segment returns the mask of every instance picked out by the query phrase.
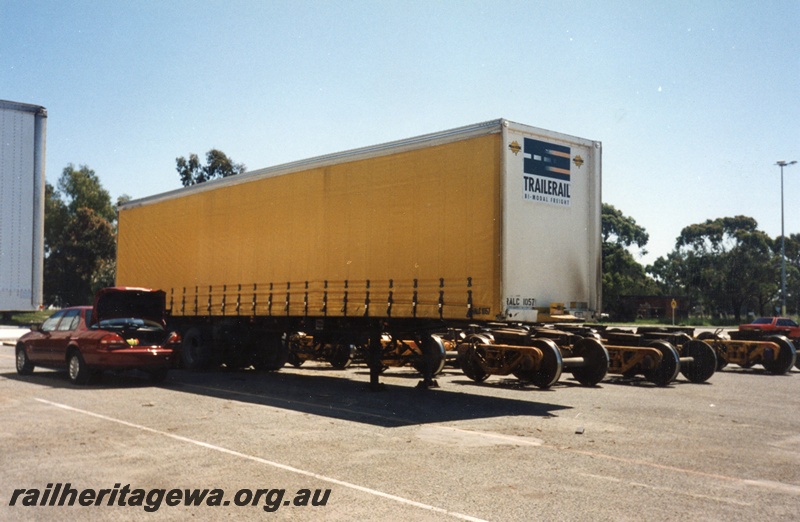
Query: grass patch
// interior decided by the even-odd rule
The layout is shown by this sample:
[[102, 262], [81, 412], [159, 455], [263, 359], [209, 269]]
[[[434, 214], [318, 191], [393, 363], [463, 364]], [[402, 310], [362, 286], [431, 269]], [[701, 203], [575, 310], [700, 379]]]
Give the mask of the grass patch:
[[57, 310], [43, 310], [39, 311], [27, 312], [5, 313], [2, 314], [2, 325], [28, 327], [33, 323], [42, 323], [53, 314]]
[[[706, 327], [724, 327], [729, 328], [736, 327], [740, 324], [749, 322], [743, 318], [741, 322], [737, 322], [735, 319], [690, 317], [680, 319], [676, 318], [674, 326]], [[672, 318], [652, 318], [638, 319], [627, 322], [619, 322], [613, 321], [600, 323], [610, 326], [651, 326], [655, 325], [662, 326], [673, 326]]]

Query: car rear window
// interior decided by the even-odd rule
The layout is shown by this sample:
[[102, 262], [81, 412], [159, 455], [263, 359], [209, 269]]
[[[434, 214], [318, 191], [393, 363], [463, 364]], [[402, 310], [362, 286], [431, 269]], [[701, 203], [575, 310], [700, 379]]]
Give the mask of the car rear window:
[[157, 322], [151, 320], [133, 317], [127, 318], [116, 318], [100, 321], [98, 327], [105, 329], [120, 329], [124, 328], [133, 329], [164, 330], [164, 326]]

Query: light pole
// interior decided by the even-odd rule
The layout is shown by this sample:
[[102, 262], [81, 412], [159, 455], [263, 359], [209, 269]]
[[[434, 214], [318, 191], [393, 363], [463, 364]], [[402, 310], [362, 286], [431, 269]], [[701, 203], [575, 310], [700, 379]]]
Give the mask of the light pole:
[[787, 161], [782, 160], [775, 163], [780, 167], [781, 175], [781, 263], [781, 295], [782, 299], [781, 310], [781, 315], [786, 316], [786, 270], [785, 247], [784, 218], [784, 190], [783, 171], [784, 167], [796, 164], [797, 160]]

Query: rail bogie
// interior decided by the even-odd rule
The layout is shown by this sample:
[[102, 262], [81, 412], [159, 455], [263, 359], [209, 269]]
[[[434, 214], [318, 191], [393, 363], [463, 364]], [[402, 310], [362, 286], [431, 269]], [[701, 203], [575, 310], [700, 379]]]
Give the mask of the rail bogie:
[[698, 337], [708, 342], [715, 350], [718, 358], [718, 369], [722, 369], [729, 364], [736, 364], [742, 368], [748, 369], [759, 363], [767, 371], [776, 375], [781, 375], [789, 372], [797, 360], [796, 347], [787, 337], [776, 335], [768, 336], [760, 340], [748, 340], [730, 339], [726, 334], [705, 332]]

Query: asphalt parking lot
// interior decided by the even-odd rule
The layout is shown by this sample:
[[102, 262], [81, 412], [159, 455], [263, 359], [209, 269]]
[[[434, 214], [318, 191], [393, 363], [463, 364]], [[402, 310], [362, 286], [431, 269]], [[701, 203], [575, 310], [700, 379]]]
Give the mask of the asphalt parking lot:
[[100, 383], [83, 387], [71, 386], [64, 372], [37, 369], [32, 376], [18, 377], [14, 369], [13, 346], [0, 346], [0, 520], [182, 520], [191, 519], [368, 520], [797, 520], [800, 515], [800, 371], [773, 377], [759, 368], [728, 367], [704, 384], [691, 384], [682, 377], [663, 389], [643, 381], [608, 378], [595, 388], [582, 387], [567, 374], [549, 391], [521, 385], [513, 378], [493, 377], [478, 386], [453, 368], [438, 377], [439, 389], [417, 390], [418, 375], [412, 369], [392, 368], [382, 376], [383, 392], [368, 392], [369, 373], [364, 366], [337, 372], [321, 362], [271, 373], [173, 371], [164, 384], [153, 385], [134, 373], [106, 374]]

